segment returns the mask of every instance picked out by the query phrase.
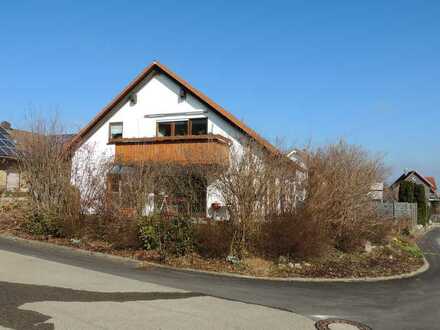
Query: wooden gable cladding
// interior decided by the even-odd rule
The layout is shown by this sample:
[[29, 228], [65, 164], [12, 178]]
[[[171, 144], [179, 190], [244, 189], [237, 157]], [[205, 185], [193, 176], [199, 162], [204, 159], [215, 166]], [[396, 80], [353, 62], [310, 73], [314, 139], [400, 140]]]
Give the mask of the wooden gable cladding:
[[207, 134], [209, 135], [163, 137], [123, 139], [111, 140], [109, 144], [115, 144], [115, 160], [119, 163], [161, 162], [166, 163], [172, 163], [186, 165], [214, 165], [227, 166], [229, 163], [229, 152], [230, 140], [219, 135]]

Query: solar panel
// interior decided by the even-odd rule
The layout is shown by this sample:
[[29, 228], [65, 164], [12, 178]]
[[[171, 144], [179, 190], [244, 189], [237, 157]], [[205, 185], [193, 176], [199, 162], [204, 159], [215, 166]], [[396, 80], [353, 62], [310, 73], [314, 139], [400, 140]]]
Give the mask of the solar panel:
[[0, 127], [0, 158], [2, 157], [15, 158], [17, 157], [17, 154], [16, 145], [14, 141], [11, 137], [7, 130], [2, 127]]

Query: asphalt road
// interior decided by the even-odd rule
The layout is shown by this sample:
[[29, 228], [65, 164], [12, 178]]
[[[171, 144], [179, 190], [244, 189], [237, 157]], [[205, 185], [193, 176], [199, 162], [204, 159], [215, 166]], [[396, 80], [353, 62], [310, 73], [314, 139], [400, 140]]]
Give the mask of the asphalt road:
[[242, 302], [289, 311], [315, 319], [331, 317], [344, 318], [364, 323], [375, 329], [440, 329], [440, 228], [436, 228], [427, 234], [420, 243], [430, 264], [430, 270], [414, 278], [379, 282], [349, 283], [316, 283], [286, 282], [244, 279], [155, 268], [144, 270], [137, 269], [133, 263], [128, 262], [124, 263], [116, 262], [101, 257], [89, 256], [50, 247], [37, 247], [24, 243], [0, 238], [0, 250], [26, 255], [122, 277], [148, 283], [224, 299], [234, 302]]
[[192, 330], [219, 329], [283, 329], [314, 330], [314, 321], [289, 311], [213, 297], [200, 293], [188, 291], [83, 268], [4, 250], [0, 250], [0, 329], [31, 330], [29, 329], [48, 330], [79, 329], [84, 330], [107, 329], [159, 329], [164, 330], [185, 329]]

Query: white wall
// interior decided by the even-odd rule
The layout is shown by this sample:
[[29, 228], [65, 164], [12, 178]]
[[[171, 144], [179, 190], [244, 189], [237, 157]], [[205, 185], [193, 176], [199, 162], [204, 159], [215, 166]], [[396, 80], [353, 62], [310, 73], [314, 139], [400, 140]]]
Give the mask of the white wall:
[[[114, 122], [123, 122], [123, 138], [156, 137], [156, 121], [208, 117], [208, 133], [218, 134], [226, 137], [232, 141], [235, 150], [241, 150], [242, 144], [247, 138], [237, 129], [189, 93], [183, 101], [180, 97], [180, 86], [164, 74], [159, 74], [150, 79], [148, 78], [138, 86], [135, 92], [137, 96], [137, 101], [135, 105], [131, 105], [127, 98], [118, 105], [85, 137], [84, 142], [74, 155], [73, 162], [79, 162], [86, 150], [93, 149], [97, 158], [106, 157], [114, 157], [115, 151], [115, 145], [108, 145], [109, 133], [109, 123]], [[208, 187], [207, 208], [214, 202], [221, 202], [212, 187]], [[150, 118], [145, 115], [166, 114], [158, 118]]]

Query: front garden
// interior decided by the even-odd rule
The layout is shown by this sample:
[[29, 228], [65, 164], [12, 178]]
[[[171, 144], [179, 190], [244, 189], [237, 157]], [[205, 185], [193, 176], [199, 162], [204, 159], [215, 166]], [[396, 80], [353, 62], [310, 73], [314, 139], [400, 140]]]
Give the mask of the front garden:
[[[38, 240], [60, 245], [69, 246], [93, 252], [99, 252], [182, 268], [188, 268], [218, 272], [225, 272], [262, 277], [346, 278], [379, 277], [408, 273], [416, 270], [423, 265], [423, 255], [415, 243], [415, 237], [398, 232], [395, 228], [390, 230], [390, 238], [385, 241], [370, 241], [364, 246], [356, 250], [344, 251], [328, 246], [324, 253], [315, 253], [300, 255], [294, 252], [299, 251], [295, 243], [288, 245], [284, 253], [268, 253], [266, 237], [264, 242], [258, 241], [259, 245], [253, 249], [244, 257], [240, 259], [230, 255], [231, 236], [229, 227], [226, 223], [210, 221], [203, 223], [194, 223], [179, 219], [142, 218], [138, 222], [124, 219], [122, 223], [102, 223], [95, 216], [83, 221], [81, 230], [74, 235], [45, 233], [31, 221], [32, 228], [23, 215], [23, 202], [3, 205], [0, 212], [0, 234], [17, 236], [25, 239]], [[284, 244], [282, 240], [290, 235], [286, 234], [275, 244], [277, 249]], [[284, 226], [280, 224], [279, 230], [284, 230]]]
[[[109, 194], [104, 175], [114, 164], [92, 162], [90, 157], [96, 156], [92, 149], [80, 164], [80, 169], [71, 166], [70, 158], [66, 160], [64, 146], [53, 138], [54, 134], [35, 134], [20, 162], [22, 169], [29, 179], [29, 193], [26, 201], [8, 203], [0, 207], [0, 232], [98, 252], [114, 254], [177, 267], [269, 277], [320, 277], [331, 278], [387, 276], [411, 272], [423, 266], [423, 257], [405, 223], [379, 217], [368, 195], [371, 184], [384, 180], [385, 170], [382, 160], [366, 152], [362, 148], [342, 142], [305, 152], [307, 171], [305, 179], [299, 181], [296, 166], [282, 155], [263, 156], [250, 144], [240, 156], [232, 154], [230, 168], [209, 169], [190, 167], [176, 169], [175, 164], [130, 164], [130, 170], [120, 174], [121, 190]], [[195, 205], [199, 205], [200, 194], [187, 178], [215, 176], [215, 189], [221, 194], [228, 216], [222, 220], [213, 220], [196, 214]], [[157, 208], [145, 217], [145, 205], [151, 201], [151, 191], [170, 194], [177, 190], [185, 206], [173, 210]], [[298, 190], [307, 191], [303, 199], [296, 198]], [[83, 188], [81, 193], [71, 184], [72, 180]]]

